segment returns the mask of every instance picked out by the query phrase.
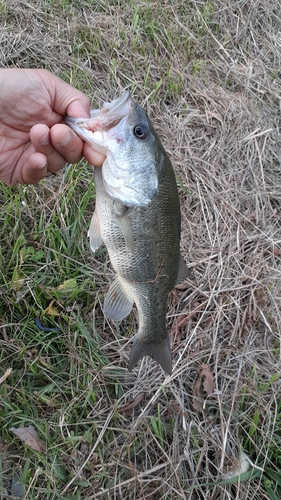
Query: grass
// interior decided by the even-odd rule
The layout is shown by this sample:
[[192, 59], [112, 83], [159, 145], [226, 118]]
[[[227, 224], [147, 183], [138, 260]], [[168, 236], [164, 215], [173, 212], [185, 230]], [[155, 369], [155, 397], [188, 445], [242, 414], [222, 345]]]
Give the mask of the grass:
[[[161, 2], [66, 0], [1, 1], [2, 29], [0, 35], [2, 66], [46, 67], [88, 94], [96, 107], [129, 88], [138, 102], [146, 107], [173, 163], [179, 187], [182, 217], [182, 252], [192, 271], [192, 278], [171, 292], [167, 321], [173, 348], [173, 375], [167, 378], [151, 359], [144, 359], [131, 375], [127, 371], [127, 359], [138, 322], [134, 312], [120, 324], [105, 320], [100, 309], [113, 273], [104, 247], [92, 255], [86, 236], [96, 197], [90, 167], [83, 161], [34, 186], [0, 187], [0, 378], [10, 366], [13, 372], [0, 384], [0, 499], [17, 498], [48, 500], [133, 499], [217, 499], [275, 500], [281, 496], [280, 285], [281, 281], [280, 164], [279, 100], [280, 96], [280, 7], [278, 2], [183, 1]], [[200, 364], [208, 364], [214, 377], [215, 395], [205, 399], [201, 413], [192, 406], [192, 390]], [[22, 443], [9, 429], [33, 425], [45, 448], [40, 454]], [[38, 315], [46, 326], [59, 327], [62, 331], [41, 332], [34, 323]], [[241, 471], [242, 450], [248, 459], [248, 470]]]

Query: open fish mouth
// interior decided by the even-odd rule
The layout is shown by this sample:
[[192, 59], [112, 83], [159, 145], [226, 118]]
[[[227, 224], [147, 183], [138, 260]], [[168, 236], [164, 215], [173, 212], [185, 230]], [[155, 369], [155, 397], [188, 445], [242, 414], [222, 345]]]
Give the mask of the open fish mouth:
[[106, 156], [108, 151], [108, 147], [104, 142], [104, 138], [103, 133], [109, 131], [118, 125], [122, 119], [126, 117], [130, 112], [135, 104], [128, 90], [123, 95], [110, 102], [105, 102], [102, 108], [98, 109], [91, 109], [90, 114], [91, 118], [75, 118], [68, 116], [65, 117], [65, 123], [71, 127], [78, 135], [94, 149]]

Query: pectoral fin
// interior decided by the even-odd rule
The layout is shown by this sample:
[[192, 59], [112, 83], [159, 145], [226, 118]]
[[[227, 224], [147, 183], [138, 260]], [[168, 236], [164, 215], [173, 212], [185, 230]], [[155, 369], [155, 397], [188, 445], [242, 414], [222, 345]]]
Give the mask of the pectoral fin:
[[132, 255], [134, 254], [134, 242], [132, 228], [128, 214], [127, 210], [122, 216], [117, 216], [117, 222], [122, 232], [126, 242], [130, 250]]
[[119, 321], [123, 319], [131, 312], [133, 305], [133, 300], [129, 299], [124, 290], [117, 276], [111, 285], [109, 290], [105, 298], [103, 310], [104, 315], [108, 318], [114, 320]]
[[179, 267], [178, 274], [176, 284], [180, 284], [181, 283], [186, 279], [190, 277], [191, 273], [191, 272], [187, 267], [185, 262], [181, 254], [180, 255]]
[[163, 341], [159, 342], [151, 342], [147, 343], [140, 340], [141, 335], [138, 332], [135, 337], [129, 359], [128, 370], [131, 371], [136, 365], [139, 360], [146, 355], [157, 361], [168, 374], [172, 374], [172, 361], [170, 345], [169, 337], [166, 331], [166, 337]]
[[93, 252], [94, 252], [103, 244], [103, 240], [100, 233], [100, 225], [98, 215], [96, 210], [95, 210], [91, 220], [90, 226], [88, 231], [88, 235], [90, 243], [90, 246]]

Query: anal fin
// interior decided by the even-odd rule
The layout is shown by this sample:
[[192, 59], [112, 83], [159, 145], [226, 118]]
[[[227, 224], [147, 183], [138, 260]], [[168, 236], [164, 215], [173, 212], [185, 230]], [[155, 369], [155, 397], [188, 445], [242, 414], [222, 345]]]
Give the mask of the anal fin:
[[133, 301], [128, 297], [123, 288], [117, 276], [110, 287], [105, 299], [103, 308], [103, 312], [106, 317], [116, 321], [120, 321], [126, 317], [131, 312], [133, 305]]
[[88, 235], [90, 243], [91, 250], [94, 252], [103, 244], [103, 240], [100, 233], [100, 225], [98, 215], [96, 210], [95, 210], [91, 220], [90, 226], [88, 231]]

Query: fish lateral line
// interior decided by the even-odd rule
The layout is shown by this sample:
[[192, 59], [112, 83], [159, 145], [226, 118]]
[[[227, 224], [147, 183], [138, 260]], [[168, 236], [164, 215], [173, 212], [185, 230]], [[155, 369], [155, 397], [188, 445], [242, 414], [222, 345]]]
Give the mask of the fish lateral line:
[[131, 284], [136, 285], [147, 284], [151, 283], [155, 283], [159, 278], [164, 277], [168, 279], [169, 279], [169, 276], [166, 274], [160, 274], [161, 268], [163, 267], [165, 259], [163, 259], [154, 278], [150, 280], [142, 281], [138, 281], [134, 280], [130, 282]]
[[163, 267], [165, 260], [164, 258], [161, 262], [157, 272], [155, 278], [151, 280], [148, 280], [144, 283], [154, 283], [161, 277], [165, 277], [169, 279], [169, 276], [165, 274], [160, 275], [161, 268]]

